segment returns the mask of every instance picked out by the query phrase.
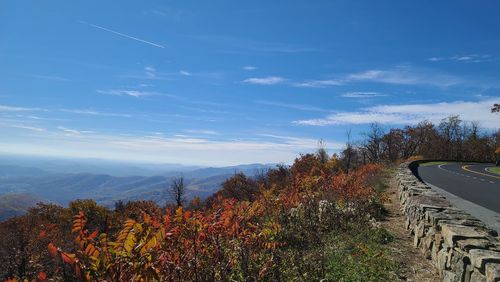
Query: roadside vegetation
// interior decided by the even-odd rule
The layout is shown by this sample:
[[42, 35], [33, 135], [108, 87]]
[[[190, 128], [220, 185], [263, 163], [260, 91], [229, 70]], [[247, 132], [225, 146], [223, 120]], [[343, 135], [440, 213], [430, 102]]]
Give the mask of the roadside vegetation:
[[352, 142], [349, 137], [345, 149], [338, 155], [330, 155], [322, 147], [314, 154], [300, 155], [291, 166], [280, 165], [251, 178], [240, 172], [225, 181], [218, 192], [206, 199], [185, 199], [183, 178], [176, 179], [169, 188], [172, 204], [163, 208], [151, 201], [116, 202], [114, 210], [109, 210], [90, 200], [74, 200], [67, 208], [52, 204], [39, 204], [24, 216], [14, 218], [0, 224], [0, 279], [26, 280], [102, 281], [320, 281], [394, 281], [400, 262], [395, 262], [386, 244], [393, 240], [393, 236], [381, 227], [380, 221], [386, 216], [384, 192], [390, 184], [383, 178], [393, 171], [393, 165], [407, 159], [437, 158], [457, 161], [476, 160], [490, 161], [495, 159], [495, 148], [500, 147], [500, 132], [481, 131], [479, 125], [464, 123], [455, 115], [437, 125], [427, 122], [387, 131], [375, 123], [362, 141]]
[[182, 199], [182, 181], [176, 181], [171, 187], [176, 203], [163, 209], [152, 202], [119, 203], [114, 211], [107, 210], [90, 200], [73, 201], [68, 208], [45, 204], [40, 204], [26, 215], [3, 223], [0, 230], [2, 278], [13, 277], [20, 279], [50, 278], [68, 280], [86, 280], [137, 281], [141, 279], [168, 281], [315, 281], [323, 279], [353, 281], [378, 281], [390, 279], [396, 264], [391, 259], [384, 246], [392, 237], [376, 223], [382, 213], [381, 195], [377, 189], [381, 166], [374, 164], [362, 165], [351, 170], [349, 174], [344, 172], [338, 157], [330, 156], [321, 148], [318, 153], [299, 156], [291, 167], [279, 166], [251, 179], [242, 174], [236, 174], [225, 182], [220, 191], [204, 202], [195, 199], [184, 206]]
[[491, 167], [487, 168], [488, 171], [492, 173], [500, 174], [500, 167]]

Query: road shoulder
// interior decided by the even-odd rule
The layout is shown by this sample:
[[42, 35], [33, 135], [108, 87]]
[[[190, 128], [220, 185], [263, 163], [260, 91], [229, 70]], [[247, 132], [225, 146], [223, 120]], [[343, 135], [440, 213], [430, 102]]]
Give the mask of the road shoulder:
[[384, 205], [388, 212], [386, 219], [382, 223], [383, 227], [389, 231], [394, 237], [394, 241], [388, 244], [388, 246], [394, 259], [401, 264], [397, 272], [400, 281], [421, 281], [436, 282], [441, 280], [434, 265], [419, 252], [419, 250], [413, 247], [413, 237], [407, 229], [403, 226], [407, 219], [401, 211], [401, 206], [397, 194], [397, 185], [394, 177], [388, 177], [389, 186], [385, 192], [387, 195], [387, 201]]

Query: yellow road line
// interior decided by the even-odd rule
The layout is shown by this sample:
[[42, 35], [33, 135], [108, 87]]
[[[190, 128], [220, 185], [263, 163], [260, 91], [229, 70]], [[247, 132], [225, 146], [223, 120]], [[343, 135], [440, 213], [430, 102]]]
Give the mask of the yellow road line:
[[500, 179], [500, 177], [487, 174], [483, 173], [482, 173], [468, 169], [468, 167], [471, 165], [464, 165], [466, 166], [462, 166], [462, 169], [467, 171], [470, 172], [486, 176], [495, 178]]

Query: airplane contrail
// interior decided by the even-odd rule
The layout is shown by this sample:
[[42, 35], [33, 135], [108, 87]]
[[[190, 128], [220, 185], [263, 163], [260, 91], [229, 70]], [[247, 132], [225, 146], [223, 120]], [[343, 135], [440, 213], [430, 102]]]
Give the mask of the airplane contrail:
[[125, 34], [119, 32], [100, 26], [82, 21], [79, 21], [79, 23], [89, 26], [106, 31], [120, 36], [134, 40], [150, 45], [160, 48], [165, 48], [165, 46], [155, 43], [148, 41], [135, 37]]

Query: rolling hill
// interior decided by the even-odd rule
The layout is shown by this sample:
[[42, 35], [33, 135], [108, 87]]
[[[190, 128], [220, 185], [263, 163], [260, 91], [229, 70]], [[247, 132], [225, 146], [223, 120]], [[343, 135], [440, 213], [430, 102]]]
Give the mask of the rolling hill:
[[236, 172], [243, 172], [249, 175], [254, 175], [260, 170], [267, 169], [273, 165], [252, 164], [217, 168], [213, 167], [207, 168], [198, 168], [183, 172], [168, 171], [152, 176], [115, 176], [107, 174], [85, 173], [52, 173], [37, 167], [27, 167], [15, 165], [0, 165], [0, 199], [2, 204], [0, 208], [0, 218], [4, 219], [24, 213], [28, 208], [41, 201], [55, 203], [65, 206], [71, 201], [77, 199], [93, 199], [100, 204], [112, 208], [116, 201], [151, 200], [163, 205], [170, 201], [168, 191], [173, 178], [181, 175], [185, 178], [186, 196], [188, 200], [196, 196], [204, 199], [216, 192], [224, 181]]

